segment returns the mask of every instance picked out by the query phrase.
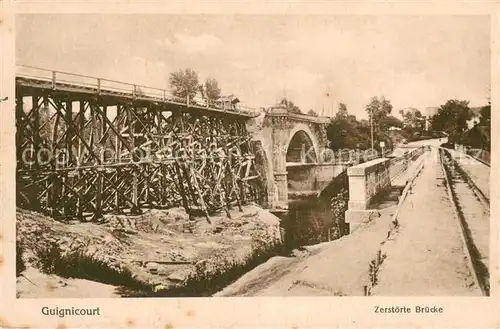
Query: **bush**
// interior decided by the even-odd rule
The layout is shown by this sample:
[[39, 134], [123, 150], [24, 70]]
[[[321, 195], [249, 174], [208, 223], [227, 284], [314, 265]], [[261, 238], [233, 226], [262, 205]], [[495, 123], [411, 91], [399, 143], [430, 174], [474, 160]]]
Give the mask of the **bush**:
[[35, 251], [38, 261], [38, 266], [43, 273], [54, 274], [66, 278], [78, 278], [90, 280], [112, 285], [119, 286], [118, 291], [125, 297], [198, 297], [209, 296], [235, 281], [244, 274], [273, 257], [283, 253], [283, 245], [277, 241], [269, 243], [262, 242], [256, 242], [252, 248], [252, 253], [241, 262], [229, 261], [224, 257], [217, 255], [208, 261], [198, 263], [194, 270], [180, 287], [169, 288], [155, 292], [153, 286], [137, 280], [129, 270], [125, 268], [116, 269], [102, 261], [91, 256], [78, 252], [63, 254], [59, 246], [53, 242], [48, 248]]
[[[169, 294], [175, 293], [175, 296], [184, 296], [197, 297], [210, 296], [232, 283], [246, 273], [275, 256], [281, 255], [283, 250], [282, 243], [274, 242], [269, 244], [258, 243], [253, 246], [251, 254], [242, 262], [231, 262], [223, 257], [216, 259], [218, 265], [216, 271], [210, 271], [207, 267], [207, 263], [201, 264], [197, 266], [195, 272], [192, 273], [181, 288], [171, 291]], [[214, 260], [209, 260], [213, 263]]]
[[348, 230], [348, 226], [345, 222], [345, 212], [347, 211], [348, 207], [349, 193], [347, 189], [343, 188], [331, 199], [331, 207], [333, 214], [333, 226], [330, 235], [330, 239], [333, 240], [337, 239], [349, 233]]
[[290, 251], [296, 248], [306, 245], [311, 245], [327, 241], [328, 226], [331, 226], [331, 213], [329, 203], [325, 200], [314, 198], [306, 198], [308, 199], [290, 202], [287, 216], [283, 222], [283, 226], [285, 230], [285, 245], [287, 250]]
[[169, 288], [155, 292], [151, 290], [135, 291], [128, 291], [128, 297], [208, 297], [234, 282], [246, 273], [275, 256], [281, 255], [283, 250], [283, 245], [276, 241], [275, 242], [266, 244], [262, 243], [255, 244], [252, 248], [252, 253], [241, 262], [231, 261], [221, 255], [216, 255], [205, 262], [201, 262], [197, 263], [194, 270], [182, 284], [183, 285], [173, 288]]

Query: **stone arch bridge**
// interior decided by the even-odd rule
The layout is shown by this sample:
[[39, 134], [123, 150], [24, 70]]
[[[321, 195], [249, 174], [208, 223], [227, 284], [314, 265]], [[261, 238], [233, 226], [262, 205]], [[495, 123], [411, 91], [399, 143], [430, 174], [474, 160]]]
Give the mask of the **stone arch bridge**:
[[263, 112], [259, 118], [249, 120], [247, 128], [253, 136], [253, 140], [256, 144], [257, 160], [263, 164], [262, 173], [265, 178], [270, 208], [286, 210], [289, 196], [301, 196], [316, 194], [326, 187], [331, 180], [345, 169], [344, 165], [333, 161], [332, 152], [328, 147], [328, 142], [326, 128], [331, 119], [324, 117], [319, 117], [293, 113], [288, 112], [282, 105], [277, 105]]

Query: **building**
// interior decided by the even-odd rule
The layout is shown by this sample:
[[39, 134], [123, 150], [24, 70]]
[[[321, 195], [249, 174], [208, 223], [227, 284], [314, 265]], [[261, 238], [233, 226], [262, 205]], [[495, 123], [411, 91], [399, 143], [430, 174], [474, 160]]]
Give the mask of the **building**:
[[425, 120], [424, 127], [425, 125], [425, 130], [430, 130], [431, 121], [432, 117], [438, 113], [439, 107], [426, 107], [424, 111], [424, 116]]

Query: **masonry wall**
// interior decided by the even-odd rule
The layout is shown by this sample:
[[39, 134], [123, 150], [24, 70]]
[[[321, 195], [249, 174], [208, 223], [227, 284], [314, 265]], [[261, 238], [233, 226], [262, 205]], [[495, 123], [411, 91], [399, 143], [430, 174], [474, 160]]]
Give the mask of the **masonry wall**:
[[314, 165], [306, 165], [291, 167], [287, 168], [288, 175], [287, 176], [289, 192], [314, 191], [318, 192], [324, 189], [331, 181], [335, 177], [345, 170], [345, 166], [332, 164], [316, 164]]
[[387, 189], [391, 186], [389, 168], [389, 159], [382, 158], [370, 161], [348, 168], [349, 186], [349, 209], [360, 210], [368, 209], [369, 206], [373, 197], [382, 191]]

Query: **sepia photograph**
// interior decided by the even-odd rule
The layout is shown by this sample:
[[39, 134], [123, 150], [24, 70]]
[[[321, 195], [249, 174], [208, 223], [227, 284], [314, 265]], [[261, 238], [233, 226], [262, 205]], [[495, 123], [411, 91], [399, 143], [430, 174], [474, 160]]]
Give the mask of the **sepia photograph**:
[[[488, 15], [386, 15], [86, 14], [19, 14], [15, 18], [15, 111], [16, 299], [51, 298], [136, 298], [203, 297], [430, 296], [490, 297], [490, 271], [496, 264], [491, 255], [490, 177], [491, 151], [491, 21]], [[59, 314], [52, 305], [41, 312], [45, 315]]]

